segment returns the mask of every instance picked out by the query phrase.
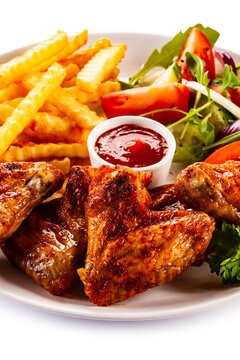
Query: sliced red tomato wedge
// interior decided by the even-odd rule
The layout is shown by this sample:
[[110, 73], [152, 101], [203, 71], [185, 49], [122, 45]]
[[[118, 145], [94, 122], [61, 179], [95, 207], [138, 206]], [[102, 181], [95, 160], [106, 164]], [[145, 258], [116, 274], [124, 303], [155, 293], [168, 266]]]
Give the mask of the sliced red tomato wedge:
[[[108, 118], [126, 115], [141, 115], [154, 110], [176, 108], [186, 112], [188, 111], [188, 107], [190, 96], [189, 90], [185, 85], [177, 83], [169, 83], [154, 87], [142, 87], [106, 94], [102, 96], [102, 106], [105, 113]], [[181, 119], [185, 115], [176, 111], [165, 111], [161, 112], [146, 116], [165, 124]]]
[[[239, 86], [235, 88], [228, 88], [225, 90], [229, 93], [231, 101], [235, 104], [240, 107], [240, 86]], [[211, 88], [217, 92], [219, 92], [220, 93], [223, 87], [223, 85], [221, 84], [216, 84], [211, 86]], [[225, 96], [227, 95], [223, 94], [221, 95]]]
[[216, 76], [215, 71], [215, 64], [213, 52], [210, 44], [207, 38], [202, 31], [197, 28], [193, 28], [189, 34], [186, 40], [178, 58], [177, 62], [181, 70], [182, 75], [184, 79], [191, 81], [193, 78], [191, 73], [187, 66], [187, 63], [185, 53], [188, 52], [192, 53], [196, 55], [204, 61], [206, 65], [204, 70], [208, 72], [208, 76], [211, 81], [215, 79]]
[[236, 142], [228, 144], [220, 148], [215, 151], [207, 158], [206, 158], [204, 162], [214, 164], [219, 164], [224, 163], [229, 160], [240, 160], [240, 141], [236, 141]]

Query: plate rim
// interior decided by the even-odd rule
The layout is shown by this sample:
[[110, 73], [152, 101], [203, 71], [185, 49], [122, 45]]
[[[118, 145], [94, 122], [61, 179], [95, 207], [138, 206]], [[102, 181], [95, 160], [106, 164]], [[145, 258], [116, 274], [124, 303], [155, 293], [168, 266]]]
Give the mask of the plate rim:
[[[64, 304], [57, 304], [57, 308], [50, 304], [41, 304], [41, 306], [29, 298], [24, 298], [0, 290], [0, 295], [3, 299], [12, 301], [12, 302], [24, 305], [30, 308], [45, 312], [52, 314], [69, 317], [80, 319], [94, 320], [115, 321], [119, 322], [128, 321], [146, 321], [179, 318], [185, 316], [189, 316], [213, 309], [237, 300], [240, 296], [240, 291], [233, 292], [223, 297], [216, 299], [204, 301], [201, 303], [196, 303], [192, 305], [188, 305], [182, 306], [178, 309], [174, 308], [165, 312], [158, 310], [150, 315], [148, 312], [143, 312], [140, 317], [139, 314], [129, 311], [125, 314], [118, 311], [110, 312], [104, 311], [108, 309], [112, 309], [111, 306], [103, 307], [99, 307], [94, 304], [93, 305], [97, 311], [93, 313], [91, 309], [78, 307], [81, 311], [68, 310], [67, 312], [64, 308]], [[103, 309], [104, 312], [100, 311]]]

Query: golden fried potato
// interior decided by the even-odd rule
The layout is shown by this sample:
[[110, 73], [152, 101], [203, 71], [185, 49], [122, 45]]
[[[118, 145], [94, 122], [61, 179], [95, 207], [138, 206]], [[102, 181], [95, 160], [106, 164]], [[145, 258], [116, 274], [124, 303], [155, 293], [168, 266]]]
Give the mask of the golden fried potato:
[[14, 140], [23, 130], [27, 126], [31, 120], [36, 114], [39, 109], [49, 97], [53, 91], [61, 84], [65, 75], [65, 71], [58, 63], [50, 67], [46, 74], [42, 77], [41, 81], [34, 87], [14, 110], [4, 123], [0, 128], [0, 156], [5, 152]]
[[98, 40], [95, 44], [89, 46], [89, 48], [80, 52], [74, 54], [61, 61], [61, 65], [66, 65], [74, 63], [78, 65], [80, 69], [84, 67], [87, 63], [98, 51], [111, 45], [110, 40], [106, 38], [103, 38]]
[[122, 59], [124, 56], [126, 48], [126, 45], [112, 45], [112, 46], [101, 50], [91, 59], [77, 75], [77, 85], [80, 90], [90, 93], [96, 91], [102, 81], [106, 78]]
[[87, 42], [88, 36], [88, 32], [89, 31], [85, 30], [84, 31], [76, 36], [72, 41], [68, 42], [64, 48], [57, 52], [52, 56], [43, 61], [32, 69], [31, 72], [34, 73], [40, 72], [46, 70], [52, 65], [56, 62], [58, 62], [64, 58], [72, 54], [80, 48]]
[[43, 159], [47, 159], [53, 157], [68, 157], [73, 158], [77, 157], [82, 158], [88, 158], [88, 151], [86, 142], [84, 143], [74, 143], [70, 144], [60, 143], [50, 143], [38, 144], [26, 145], [22, 147], [14, 146], [10, 146], [9, 150], [1, 157], [1, 161], [5, 161], [9, 162], [16, 161], [23, 161]]
[[6, 101], [11, 100], [18, 97], [24, 97], [27, 93], [26, 91], [21, 84], [12, 83], [5, 88], [1, 90], [0, 91], [0, 103], [2, 103]]
[[30, 72], [33, 68], [52, 56], [57, 53], [61, 50], [66, 46], [68, 42], [68, 38], [66, 32], [60, 31], [49, 39], [33, 47], [26, 52], [21, 56], [15, 58], [9, 61], [8, 63], [0, 65], [0, 87], [1, 89], [13, 82], [19, 81], [26, 74]]
[[23, 54], [0, 66], [0, 161], [14, 161], [43, 160], [50, 161], [53, 157], [55, 166], [63, 168], [65, 173], [69, 172], [70, 163], [82, 161], [89, 163], [87, 147], [87, 139], [92, 128], [107, 119], [101, 106], [101, 96], [106, 93], [120, 90], [120, 84], [117, 79], [120, 70], [116, 67], [123, 57], [126, 49], [126, 45], [111, 45], [110, 39], [104, 38], [100, 39], [86, 49], [81, 49], [88, 41], [88, 31], [84, 30], [70, 42], [66, 33], [61, 31], [47, 40], [34, 46]]

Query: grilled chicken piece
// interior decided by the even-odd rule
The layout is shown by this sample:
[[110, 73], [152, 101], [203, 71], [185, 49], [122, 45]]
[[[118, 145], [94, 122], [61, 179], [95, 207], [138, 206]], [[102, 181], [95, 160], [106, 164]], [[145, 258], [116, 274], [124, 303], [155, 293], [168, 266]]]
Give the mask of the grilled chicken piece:
[[149, 192], [152, 201], [149, 207], [152, 210], [160, 211], [171, 210], [186, 210], [190, 208], [185, 204], [181, 203], [177, 198], [175, 189], [174, 184], [167, 184], [156, 188], [150, 189]]
[[[166, 184], [168, 185], [163, 185], [149, 190], [149, 193], [151, 197], [152, 201], [149, 208], [152, 210], [160, 211], [173, 210], [192, 210], [190, 207], [178, 200], [175, 189], [174, 184]], [[203, 264], [207, 257], [207, 250], [205, 253], [200, 256], [197, 257], [195, 262], [191, 265], [194, 266], [200, 266]]]
[[136, 227], [140, 224], [145, 222], [144, 216], [141, 216], [146, 208], [150, 205], [151, 199], [145, 187], [150, 182], [152, 177], [151, 172], [142, 172], [138, 173], [133, 170], [119, 166], [113, 168], [108, 166], [103, 166], [97, 169], [94, 169], [91, 175], [91, 183], [89, 187], [89, 192], [86, 207], [86, 216], [88, 223], [88, 249], [85, 267], [89, 270], [95, 261], [101, 254], [101, 252], [111, 238], [121, 235]]
[[214, 165], [212, 164], [198, 162], [187, 167], [187, 168], [180, 172], [175, 181], [175, 189], [178, 199], [194, 209], [201, 210], [213, 216], [216, 220], [222, 222], [223, 220], [240, 225], [240, 161], [227, 161], [226, 163]]
[[44, 162], [30, 163], [32, 162], [13, 162], [11, 163], [1, 163], [0, 166], [0, 245], [16, 231], [23, 221], [29, 214], [35, 206], [41, 202], [50, 192], [54, 192], [63, 186], [64, 176], [62, 172], [56, 168]]
[[40, 285], [53, 294], [60, 295], [66, 292], [73, 284], [77, 276], [76, 270], [81, 264], [86, 255], [87, 229], [85, 217], [85, 203], [88, 191], [89, 180], [88, 171], [78, 166], [74, 166], [71, 171], [69, 180], [63, 197], [53, 200], [50, 202], [39, 205], [30, 215], [15, 234], [9, 239], [5, 243], [3, 250], [10, 261], [34, 279]]
[[127, 299], [146, 290], [171, 280], [188, 268], [200, 256], [206, 251], [216, 222], [206, 214], [199, 212], [180, 210], [156, 212], [148, 209], [151, 199], [145, 187], [151, 179], [151, 174], [143, 172], [139, 173], [127, 168], [117, 166], [112, 169], [104, 166], [95, 170], [89, 189], [89, 195], [86, 205], [86, 215], [88, 222], [88, 247], [85, 267], [78, 270], [79, 275], [84, 284], [85, 292], [92, 302], [100, 306], [104, 306]]

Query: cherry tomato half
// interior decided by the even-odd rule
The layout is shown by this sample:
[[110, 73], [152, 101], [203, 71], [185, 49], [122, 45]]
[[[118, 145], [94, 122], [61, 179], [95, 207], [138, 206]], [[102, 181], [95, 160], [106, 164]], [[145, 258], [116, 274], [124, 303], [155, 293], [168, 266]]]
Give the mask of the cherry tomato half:
[[189, 34], [186, 40], [178, 58], [177, 62], [181, 70], [182, 75], [184, 79], [189, 80], [194, 80], [191, 73], [187, 66], [187, 63], [185, 53], [188, 52], [192, 53], [196, 55], [204, 61], [206, 65], [204, 70], [208, 72], [208, 76], [211, 81], [215, 79], [216, 76], [215, 71], [215, 64], [213, 52], [210, 44], [207, 38], [202, 31], [197, 28], [193, 28]]
[[[108, 118], [126, 115], [140, 115], [159, 109], [167, 109], [176, 108], [187, 112], [190, 96], [189, 90], [185, 85], [177, 83], [169, 83], [154, 87], [142, 87], [130, 89], [118, 92], [110, 93], [102, 96], [102, 106], [105, 113]], [[151, 115], [147, 115], [147, 117], [158, 121], [163, 124], [166, 124], [180, 119], [185, 115], [175, 111], [165, 111], [163, 112], [159, 112]]]

